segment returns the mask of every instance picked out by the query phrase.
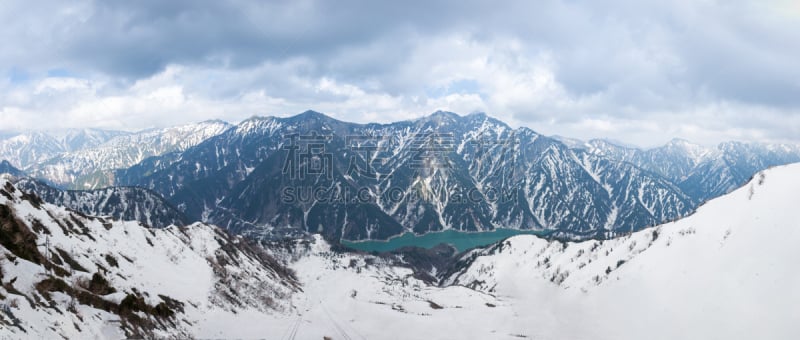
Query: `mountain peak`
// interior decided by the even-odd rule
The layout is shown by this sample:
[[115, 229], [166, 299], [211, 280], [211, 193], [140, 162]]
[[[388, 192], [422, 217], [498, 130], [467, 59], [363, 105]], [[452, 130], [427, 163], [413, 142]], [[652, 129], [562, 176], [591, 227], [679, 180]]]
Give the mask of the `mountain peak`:
[[661, 148], [679, 148], [688, 151], [703, 153], [708, 152], [714, 148], [695, 143], [685, 139], [681, 138], [673, 138]]
[[332, 119], [332, 118], [320, 112], [312, 110], [307, 110], [293, 117], [300, 118], [323, 118]]
[[342, 122], [337, 119], [323, 113], [317, 111], [311, 110], [307, 110], [303, 112], [296, 115], [283, 118], [289, 121], [315, 121], [331, 123], [332, 122]]
[[634, 150], [639, 149], [637, 146], [623, 142], [618, 140], [607, 138], [597, 138], [589, 140], [589, 143], [596, 146], [602, 146]]
[[474, 123], [482, 123], [486, 122], [492, 124], [504, 127], [510, 129], [510, 126], [504, 122], [489, 115], [484, 112], [476, 111], [462, 117]]
[[452, 118], [456, 119], [461, 117], [461, 116], [453, 112], [440, 110], [436, 111], [429, 116], [432, 117], [445, 117]]
[[463, 117], [453, 112], [438, 110], [429, 115], [419, 118], [418, 121], [429, 122], [446, 123], [454, 122], [459, 120]]
[[24, 173], [11, 164], [9, 161], [5, 160], [0, 160], [0, 174], [9, 174], [13, 176], [22, 176]]
[[228, 122], [220, 119], [210, 119], [202, 121], [198, 124], [213, 124], [228, 125], [232, 125]]
[[685, 139], [679, 138], [672, 138], [667, 144], [667, 145], [672, 146], [694, 146], [695, 144]]

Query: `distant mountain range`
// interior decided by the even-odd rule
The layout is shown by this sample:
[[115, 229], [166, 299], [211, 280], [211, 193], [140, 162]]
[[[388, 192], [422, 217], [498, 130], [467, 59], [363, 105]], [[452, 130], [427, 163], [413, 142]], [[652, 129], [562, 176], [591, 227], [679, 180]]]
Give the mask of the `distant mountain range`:
[[179, 226], [188, 225], [190, 219], [167, 201], [159, 194], [148, 189], [137, 187], [122, 187], [118, 186], [89, 190], [66, 190], [55, 187], [28, 176], [5, 161], [0, 161], [0, 181], [7, 181], [23, 191], [35, 194], [45, 202], [70, 209], [85, 215], [100, 216], [117, 220], [132, 221], [137, 221], [147, 227], [162, 228], [172, 225]]
[[623, 146], [602, 140], [593, 140], [584, 144], [572, 145], [574, 149], [586, 150], [590, 153], [618, 161], [627, 162], [665, 177], [675, 183], [687, 194], [698, 201], [705, 201], [729, 192], [745, 183], [755, 172], [774, 166], [800, 162], [800, 146], [785, 144], [764, 144], [733, 142], [726, 142], [714, 147], [706, 147], [675, 138], [664, 146], [645, 150]]
[[29, 160], [22, 169], [30, 175], [67, 188], [92, 188], [105, 185], [143, 187], [159, 194], [189, 220], [214, 223], [238, 233], [269, 238], [290, 234], [322, 233], [329, 241], [385, 239], [408, 232], [420, 234], [445, 230], [480, 231], [502, 228], [537, 230], [556, 239], [608, 238], [689, 215], [700, 204], [744, 184], [756, 171], [777, 165], [800, 161], [800, 147], [729, 142], [712, 149], [676, 139], [662, 147], [644, 150], [602, 140], [582, 141], [545, 136], [527, 128], [513, 128], [482, 113], [464, 116], [440, 111], [422, 118], [388, 124], [358, 124], [340, 121], [311, 110], [292, 117], [253, 117], [233, 126], [216, 121], [133, 134], [116, 135], [83, 148], [45, 157], [44, 152], [12, 153], [11, 161]]
[[[189, 216], [227, 227], [236, 232], [261, 234], [288, 227], [321, 233], [331, 240], [384, 239], [407, 232], [423, 233], [445, 230], [478, 231], [505, 228], [545, 230], [564, 237], [592, 237], [635, 230], [688, 214], [698, 204], [668, 180], [627, 163], [614, 161], [570, 148], [559, 142], [526, 128], [514, 129], [483, 114], [461, 116], [446, 112], [438, 112], [420, 119], [389, 124], [356, 124], [339, 121], [317, 112], [309, 111], [291, 118], [255, 117], [184, 152], [177, 158], [170, 156], [151, 159], [116, 174], [118, 184], [141, 186], [160, 192]], [[325, 174], [293, 174], [286, 171], [309, 170], [315, 160], [301, 158], [319, 143], [320, 161], [329, 165]], [[314, 191], [328, 195], [327, 199], [304, 199]]]
[[109, 217], [116, 220], [137, 221], [148, 227], [161, 228], [172, 225], [183, 226], [190, 224], [188, 218], [160, 195], [148, 189], [136, 187], [109, 187], [91, 190], [62, 190], [30, 178], [22, 177], [13, 182], [19, 189], [34, 193], [46, 202], [71, 209], [87, 215]]
[[140, 162], [146, 158], [172, 152], [180, 152], [228, 129], [230, 124], [220, 121], [207, 121], [162, 129], [153, 129], [132, 133], [91, 129], [73, 130], [52, 133], [40, 132], [22, 134], [0, 141], [0, 159], [5, 159], [31, 176], [44, 180], [57, 186], [72, 189], [92, 189], [114, 185], [115, 181], [111, 170], [129, 167]]
[[125, 135], [125, 132], [94, 129], [71, 129], [71, 130], [51, 132], [34, 132], [11, 135], [7, 135], [0, 140], [0, 158], [8, 161], [15, 166], [22, 169], [27, 169], [32, 166], [46, 161], [51, 158], [64, 153], [95, 147], [117, 136]]

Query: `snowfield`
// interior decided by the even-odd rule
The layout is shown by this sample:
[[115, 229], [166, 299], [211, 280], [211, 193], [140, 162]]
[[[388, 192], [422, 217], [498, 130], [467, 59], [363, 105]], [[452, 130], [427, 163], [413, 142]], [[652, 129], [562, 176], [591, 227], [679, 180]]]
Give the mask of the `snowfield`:
[[[163, 294], [183, 305], [172, 316], [162, 317], [136, 311], [141, 318], [154, 320], [153, 335], [203, 338], [342, 339], [800, 339], [800, 278], [796, 264], [800, 258], [800, 221], [795, 217], [800, 197], [800, 163], [762, 171], [743, 187], [704, 205], [687, 218], [608, 241], [562, 242], [544, 240], [531, 235], [516, 236], [492, 246], [465, 253], [449, 272], [441, 274], [442, 285], [429, 285], [415, 278], [412, 271], [369, 255], [336, 252], [319, 237], [290, 246], [267, 248], [268, 255], [258, 256], [237, 238], [228, 238], [215, 227], [197, 223], [187, 228], [146, 229], [132, 222], [111, 222], [77, 216], [62, 208], [27, 200], [19, 191], [0, 196], [0, 205], [10, 207], [16, 217], [33, 230], [36, 219], [50, 231], [50, 250], [66, 250], [87, 272], [63, 264], [72, 274], [61, 278], [75, 287], [99, 271], [117, 291], [102, 298], [118, 303], [137, 290], [150, 307], [165, 301]], [[3, 300], [0, 307], [0, 338], [121, 338], [120, 315], [80, 303], [71, 312], [69, 295], [51, 291], [51, 302], [35, 288], [38, 282], [47, 278], [42, 266], [15, 255], [4, 242], [0, 262]], [[65, 234], [57, 223], [75, 218], [85, 223], [85, 231], [74, 222]], [[281, 259], [296, 273], [296, 279], [279, 265], [263, 259]], [[107, 264], [106, 253], [117, 258], [118, 267]], [[37, 245], [45, 241], [44, 231], [35, 231]], [[2, 231], [8, 231], [6, 218]]]
[[[318, 338], [324, 334], [334, 338], [371, 339], [751, 339], [800, 339], [800, 292], [800, 276], [795, 268], [800, 256], [800, 221], [794, 216], [800, 197], [800, 164], [774, 168], [760, 173], [741, 189], [706, 204], [690, 217], [613, 240], [567, 243], [547, 241], [532, 235], [515, 236], [494, 246], [464, 254], [460, 264], [461, 268], [445, 275], [442, 287], [430, 287], [413, 279], [410, 272], [399, 269], [346, 269], [347, 262], [360, 258], [347, 255], [325, 256], [321, 246], [294, 264], [304, 286], [304, 294], [295, 295], [301, 325], [298, 338]], [[433, 308], [429, 301], [443, 308]]]
[[800, 165], [795, 164], [771, 169], [757, 174], [751, 182], [736, 191], [707, 203], [690, 217], [614, 240], [571, 243], [548, 242], [531, 236], [517, 236], [488, 249], [476, 251], [464, 257], [469, 266], [446, 279], [446, 283], [465, 285], [496, 294], [502, 299], [513, 301], [528, 315], [540, 320], [555, 320], [553, 324], [532, 323], [527, 334], [535, 338], [614, 339], [673, 339], [677, 338], [716, 339], [800, 339], [800, 307], [800, 276], [795, 268], [800, 256], [800, 222], [795, 215], [800, 199]]
[[268, 314], [288, 311], [287, 297], [299, 289], [294, 277], [266, 255], [237, 238], [232, 238], [216, 227], [202, 224], [160, 229], [147, 228], [136, 222], [121, 222], [87, 216], [42, 202], [37, 198], [23, 193], [8, 182], [0, 190], [0, 264], [2, 287], [0, 291], [0, 338], [121, 338], [134, 336], [157, 337], [191, 337], [197, 335], [196, 325], [205, 322], [203, 316], [212, 313], [231, 315], [254, 313]]

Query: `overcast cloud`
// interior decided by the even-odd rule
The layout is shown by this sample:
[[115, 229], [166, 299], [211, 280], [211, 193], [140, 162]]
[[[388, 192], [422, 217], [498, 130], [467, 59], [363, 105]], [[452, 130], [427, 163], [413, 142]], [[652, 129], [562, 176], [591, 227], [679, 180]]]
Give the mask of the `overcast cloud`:
[[709, 145], [726, 139], [800, 143], [800, 4], [796, 1], [451, 1], [260, 1], [0, 1], [0, 130], [46, 129], [83, 126], [131, 130], [218, 118], [233, 122], [255, 115], [288, 116], [310, 108], [350, 122], [386, 122], [418, 117], [442, 109], [464, 114], [481, 110], [514, 126], [527, 126], [542, 133], [581, 138], [607, 137], [644, 146], [656, 145], [677, 136]]

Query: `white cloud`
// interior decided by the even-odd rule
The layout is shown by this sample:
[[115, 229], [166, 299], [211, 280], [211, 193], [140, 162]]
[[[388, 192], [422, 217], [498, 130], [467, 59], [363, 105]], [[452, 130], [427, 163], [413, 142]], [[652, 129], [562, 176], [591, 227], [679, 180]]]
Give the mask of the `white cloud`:
[[[554, 1], [535, 2], [513, 1], [502, 5], [468, 1], [455, 4], [445, 1], [359, 6], [318, 2], [256, 4], [245, 2], [222, 3], [164, 2], [49, 4], [54, 15], [47, 19], [28, 3], [11, 1], [0, 4], [0, 19], [6, 23], [0, 34], [8, 48], [0, 51], [0, 101], [1, 130], [89, 126], [131, 130], [215, 118], [237, 121], [253, 115], [289, 115], [313, 108], [344, 120], [386, 122], [418, 117], [440, 109], [463, 113], [484, 111], [515, 126], [524, 125], [541, 132], [583, 138], [608, 137], [649, 146], [677, 136], [708, 144], [730, 139], [800, 142], [800, 70], [795, 66], [800, 54], [800, 11], [791, 0], [765, 4], [746, 1], [610, 2]], [[24, 77], [12, 77], [10, 70], [23, 70]], [[58, 77], [49, 74], [54, 70], [66, 70]]]
[[48, 77], [39, 82], [33, 92], [36, 95], [48, 92], [63, 92], [68, 91], [72, 92], [79, 91], [90, 91], [91, 89], [89, 81], [83, 79], [56, 77]]

